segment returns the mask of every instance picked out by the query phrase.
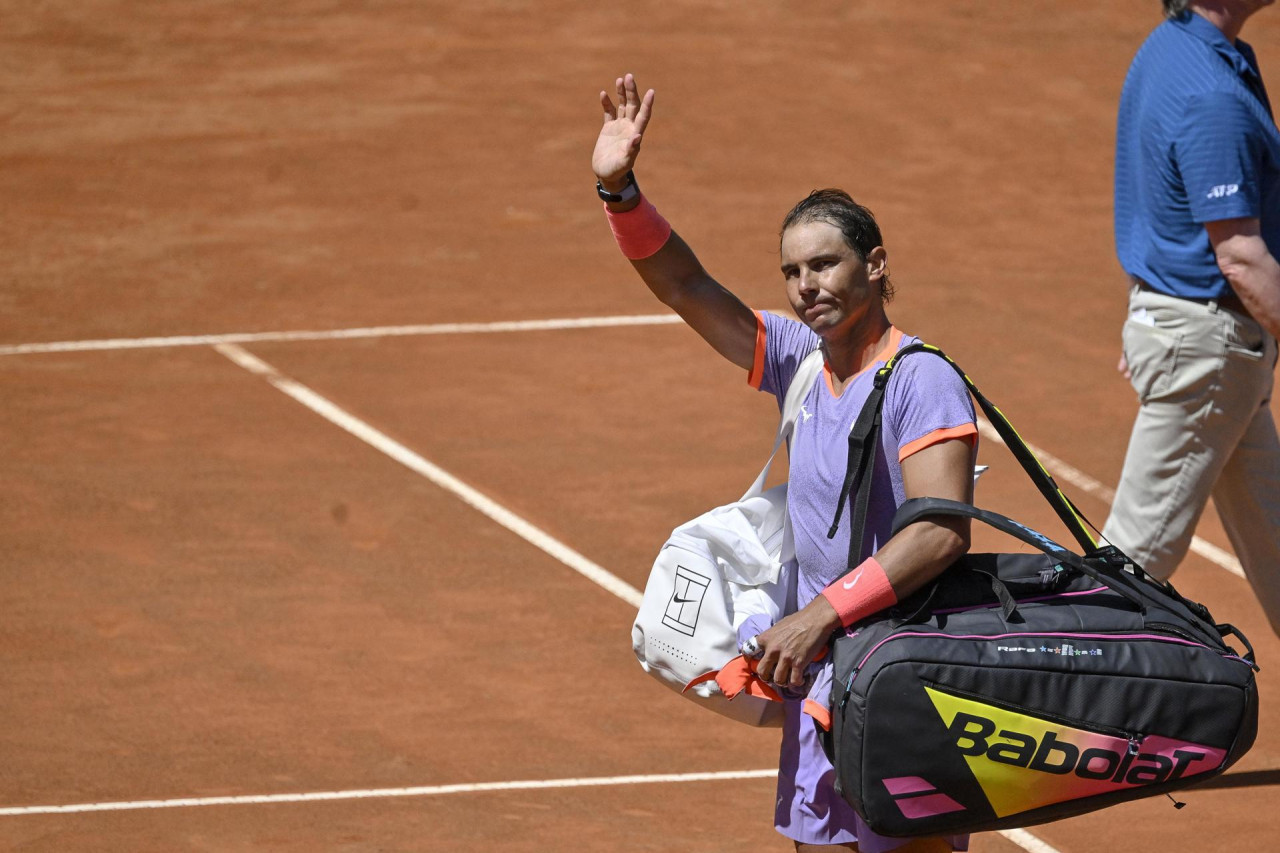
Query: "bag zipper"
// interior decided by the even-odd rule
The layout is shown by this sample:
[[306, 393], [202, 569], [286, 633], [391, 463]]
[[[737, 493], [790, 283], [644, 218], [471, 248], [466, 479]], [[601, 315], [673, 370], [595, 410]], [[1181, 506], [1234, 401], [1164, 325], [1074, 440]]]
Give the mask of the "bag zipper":
[[1174, 635], [1167, 639], [1147, 634], [1136, 634], [1130, 631], [1108, 633], [1104, 632], [1089, 634], [1019, 633], [1013, 633], [997, 635], [954, 635], [919, 632], [907, 632], [895, 634], [885, 638], [874, 646], [851, 671], [845, 683], [845, 690], [838, 707], [843, 710], [851, 694], [854, 681], [872, 655], [890, 641], [911, 638], [931, 637], [955, 640], [961, 639], [980, 640], [990, 640], [1006, 638], [1049, 637], [1071, 636], [1082, 639], [1112, 640], [1139, 637], [1144, 637], [1155, 641], [1197, 646], [1229, 659], [1241, 660], [1236, 656], [1225, 654], [1207, 645], [1195, 638], [1184, 638], [1177, 635], [1182, 633], [1169, 630], [1165, 625], [1166, 633]]

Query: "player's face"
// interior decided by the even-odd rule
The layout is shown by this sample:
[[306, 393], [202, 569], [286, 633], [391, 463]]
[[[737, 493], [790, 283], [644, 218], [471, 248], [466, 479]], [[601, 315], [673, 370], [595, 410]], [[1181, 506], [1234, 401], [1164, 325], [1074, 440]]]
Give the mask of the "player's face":
[[788, 299], [798, 318], [822, 338], [849, 330], [866, 315], [870, 305], [880, 298], [880, 280], [884, 271], [884, 249], [877, 248], [865, 259], [847, 243], [841, 231], [834, 225], [819, 220], [796, 223], [785, 231], [781, 240], [781, 269], [785, 280]]

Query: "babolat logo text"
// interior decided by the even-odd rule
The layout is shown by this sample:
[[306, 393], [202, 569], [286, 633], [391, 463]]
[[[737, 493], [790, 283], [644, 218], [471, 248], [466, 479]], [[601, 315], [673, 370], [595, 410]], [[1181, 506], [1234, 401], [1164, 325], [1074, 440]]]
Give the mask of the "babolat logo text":
[[[975, 714], [957, 712], [947, 732], [960, 754], [974, 757], [983, 756], [990, 761], [1057, 775], [1074, 774], [1080, 778], [1129, 785], [1146, 785], [1178, 779], [1189, 771], [1194, 774], [1204, 769], [1191, 766], [1210, 758], [1205, 751], [1189, 747], [1174, 749], [1171, 756], [1144, 752], [1132, 748], [1117, 751], [1101, 746], [1082, 746], [1060, 736], [1062, 732], [1046, 731], [1042, 738], [1009, 729], [999, 730], [996, 721]], [[1115, 738], [1106, 737], [1106, 741], [1115, 742]], [[1129, 740], [1130, 748], [1137, 742]]]

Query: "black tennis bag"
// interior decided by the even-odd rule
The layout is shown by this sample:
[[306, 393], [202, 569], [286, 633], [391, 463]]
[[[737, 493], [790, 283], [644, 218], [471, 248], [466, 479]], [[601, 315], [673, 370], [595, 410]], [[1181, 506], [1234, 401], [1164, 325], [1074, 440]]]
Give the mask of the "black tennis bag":
[[[836, 773], [836, 788], [876, 833], [900, 837], [984, 831], [1037, 824], [1184, 787], [1222, 772], [1250, 749], [1256, 734], [1258, 707], [1253, 650], [1244, 636], [1230, 625], [1217, 625], [1205, 607], [1182, 598], [1170, 584], [1153, 580], [1112, 546], [1097, 548], [1076, 511], [1003, 417], [949, 359], [1011, 450], [1087, 552], [1083, 557], [1006, 517], [952, 501], [927, 498], [904, 502], [894, 520], [894, 531], [929, 515], [963, 515], [982, 521], [1036, 548], [1040, 553], [966, 554], [935, 581], [880, 615], [853, 626], [834, 641], [833, 724], [825, 739]], [[874, 452], [883, 388], [900, 356], [919, 349], [947, 358], [935, 348], [915, 344], [900, 351], [876, 377], [877, 386], [850, 438], [850, 468]], [[868, 483], [863, 482], [854, 511], [854, 543], [861, 543]], [[1242, 655], [1226, 644], [1233, 634], [1247, 650]], [[841, 504], [856, 474], [850, 473]]]

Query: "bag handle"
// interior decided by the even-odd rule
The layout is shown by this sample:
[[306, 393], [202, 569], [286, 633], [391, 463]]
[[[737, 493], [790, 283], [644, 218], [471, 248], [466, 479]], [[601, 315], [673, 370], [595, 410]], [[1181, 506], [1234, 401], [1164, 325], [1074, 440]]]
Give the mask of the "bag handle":
[[1101, 571], [1081, 557], [1040, 533], [1005, 516], [961, 502], [938, 498], [928, 497], [910, 499], [903, 503], [895, 515], [892, 529], [894, 534], [922, 517], [933, 515], [963, 516], [981, 521], [998, 530], [1014, 537], [1115, 591], [1133, 603], [1145, 614], [1148, 600], [1138, 591], [1107, 573]]
[[1248, 662], [1255, 671], [1259, 671], [1258, 665], [1256, 664], [1254, 651], [1252, 646], [1243, 633], [1232, 624], [1228, 623], [1215, 624], [1215, 628], [1224, 639], [1229, 635], [1234, 636], [1240, 640], [1247, 650], [1241, 657]]
[[799, 363], [788, 387], [782, 403], [779, 423], [773, 448], [761, 472], [743, 496], [742, 501], [762, 493], [772, 463], [781, 445], [790, 438], [804, 401], [821, 371], [824, 361], [824, 357], [820, 348], [816, 348]]

